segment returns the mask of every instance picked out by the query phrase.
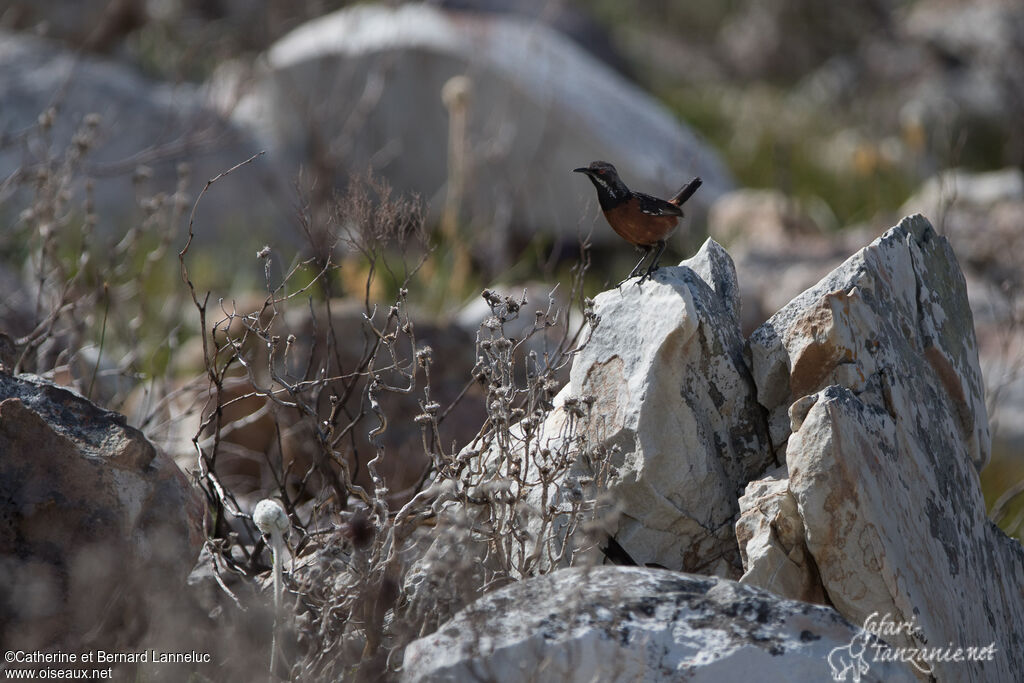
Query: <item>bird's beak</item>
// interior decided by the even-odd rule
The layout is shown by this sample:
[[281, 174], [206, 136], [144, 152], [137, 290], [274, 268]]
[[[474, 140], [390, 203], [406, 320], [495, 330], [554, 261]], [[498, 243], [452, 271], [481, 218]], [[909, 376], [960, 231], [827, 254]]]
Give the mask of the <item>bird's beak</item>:
[[573, 172], [589, 174], [589, 168], [585, 167], [581, 167], [579, 168], [573, 169]]

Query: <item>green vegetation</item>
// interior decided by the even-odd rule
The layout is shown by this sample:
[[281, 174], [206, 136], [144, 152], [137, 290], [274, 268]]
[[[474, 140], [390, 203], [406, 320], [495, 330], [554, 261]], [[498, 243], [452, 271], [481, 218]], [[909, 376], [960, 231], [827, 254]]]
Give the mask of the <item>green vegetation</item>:
[[664, 94], [664, 100], [678, 116], [707, 138], [711, 145], [721, 153], [741, 187], [777, 189], [797, 199], [821, 198], [829, 204], [841, 227], [864, 222], [895, 211], [909, 196], [919, 181], [899, 160], [890, 158], [883, 144], [866, 135], [860, 140], [844, 142], [841, 136], [844, 130], [828, 113], [811, 110], [794, 112], [784, 93], [769, 86], [746, 89], [694, 87], [680, 88]]

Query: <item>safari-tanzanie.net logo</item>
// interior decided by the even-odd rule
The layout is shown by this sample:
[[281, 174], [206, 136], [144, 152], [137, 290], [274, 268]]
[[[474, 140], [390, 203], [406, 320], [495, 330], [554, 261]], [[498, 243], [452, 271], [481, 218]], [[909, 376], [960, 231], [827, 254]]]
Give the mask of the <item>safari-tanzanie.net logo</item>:
[[907, 621], [897, 621], [888, 613], [880, 616], [877, 611], [866, 618], [863, 626], [848, 645], [835, 648], [829, 652], [828, 660], [833, 680], [859, 682], [862, 676], [868, 673], [873, 662], [901, 662], [909, 664], [924, 674], [932, 674], [935, 663], [993, 661], [996, 651], [995, 641], [985, 646], [964, 646], [951, 643], [944, 646], [894, 647], [885, 642], [885, 638], [913, 639], [918, 642], [928, 642], [914, 619]]

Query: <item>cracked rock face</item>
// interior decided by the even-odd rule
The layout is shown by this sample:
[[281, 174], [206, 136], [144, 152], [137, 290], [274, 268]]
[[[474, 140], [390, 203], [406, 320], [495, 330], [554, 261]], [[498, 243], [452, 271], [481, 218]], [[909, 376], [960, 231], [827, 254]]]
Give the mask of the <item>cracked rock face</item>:
[[770, 479], [749, 484], [738, 532], [744, 544], [746, 581], [806, 600], [818, 574], [826, 599], [856, 624], [875, 613], [914, 627], [911, 632], [892, 635], [894, 647], [952, 646], [997, 648], [992, 662], [935, 662], [934, 673], [941, 680], [1012, 680], [1024, 667], [1024, 598], [1024, 551], [987, 520], [977, 472], [989, 459], [990, 440], [976, 340], [964, 282], [949, 244], [919, 214], [903, 221], [787, 305], [751, 336], [750, 350], [759, 399], [769, 411], [773, 441], [785, 457], [786, 468]]
[[[742, 567], [733, 526], [738, 510], [737, 498], [745, 483], [775, 464], [762, 407], [757, 404], [738, 325], [739, 305], [735, 271], [725, 250], [710, 239], [694, 257], [676, 267], [662, 267], [653, 280], [637, 286], [635, 281], [596, 296], [593, 308], [599, 320], [573, 361], [569, 382], [555, 399], [555, 408], [539, 428], [523, 439], [523, 423], [511, 427], [518, 446], [502, 451], [496, 445], [481, 455], [488, 485], [519, 494], [523, 472], [536, 472], [539, 457], [569, 463], [549, 484], [540, 484], [533, 473], [516, 514], [529, 519], [522, 541], [509, 542], [508, 554], [524, 576], [553, 567], [604, 560], [593, 547], [600, 544], [611, 562], [646, 565], [738, 578]], [[471, 494], [478, 499], [489, 494], [482, 487]]]
[[947, 446], [941, 452], [907, 437], [907, 425], [843, 387], [831, 386], [801, 406], [800, 427], [791, 437], [788, 455], [790, 490], [797, 501], [808, 545], [829, 600], [850, 620], [861, 624], [870, 614], [889, 615], [896, 623], [915, 624], [914, 636], [896, 635], [889, 640], [896, 647], [954, 646], [984, 647], [994, 643], [997, 653], [991, 662], [938, 662], [934, 668], [938, 680], [1011, 681], [1024, 665], [1024, 603], [1020, 588], [1024, 583], [1024, 550], [987, 519], [977, 476], [963, 449]]
[[[830, 680], [831, 663], [858, 637], [859, 631], [831, 609], [792, 601], [727, 580], [644, 568], [600, 567], [567, 569], [504, 587], [471, 604], [433, 634], [411, 643], [405, 652], [403, 680], [408, 681], [651, 681]], [[868, 669], [857, 681], [915, 681], [906, 665], [870, 661]]]
[[990, 455], [990, 437], [972, 316], [966, 295], [966, 285], [950, 246], [921, 215], [910, 217], [849, 259], [813, 287], [803, 292], [753, 333], [749, 345], [759, 402], [770, 411], [771, 442], [781, 450], [790, 432], [789, 407], [794, 401], [830, 385], [846, 386], [859, 395], [870, 395], [873, 403], [893, 414], [897, 405], [910, 411], [902, 416], [905, 422], [928, 426], [914, 436], [936, 448], [951, 442], [962, 445], [977, 470], [983, 468]]
[[567, 392], [574, 397], [593, 396], [595, 400], [584, 428], [591, 437], [620, 450], [608, 488], [621, 512], [615, 539], [637, 564], [655, 563], [671, 569], [730, 574], [728, 566], [738, 564], [732, 524], [737, 510], [737, 491], [772, 462], [762, 411], [755, 401], [753, 385], [743, 357], [743, 341], [739, 333], [737, 284], [732, 262], [722, 247], [709, 239], [695, 257], [674, 268], [661, 268], [654, 279], [638, 287], [634, 281], [596, 296], [594, 310], [601, 319], [587, 345], [574, 360]]
[[740, 582], [770, 590], [776, 594], [811, 603], [826, 604], [824, 589], [813, 558], [806, 545], [805, 531], [797, 506], [797, 502], [791, 491], [786, 467], [782, 466], [749, 484], [739, 502], [741, 513], [736, 525], [736, 534], [745, 570]]

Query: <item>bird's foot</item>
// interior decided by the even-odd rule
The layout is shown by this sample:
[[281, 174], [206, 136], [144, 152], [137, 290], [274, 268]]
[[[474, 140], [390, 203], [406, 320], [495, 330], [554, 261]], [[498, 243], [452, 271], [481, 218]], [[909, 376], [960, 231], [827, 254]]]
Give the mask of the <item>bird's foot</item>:
[[[642, 261], [626, 276], [626, 278], [619, 282], [616, 287], [621, 288], [625, 283], [629, 282], [641, 274], [641, 269]], [[640, 284], [641, 280], [635, 284]]]
[[[621, 289], [622, 286], [628, 282], [630, 282], [636, 275], [632, 273], [617, 284], [615, 288]], [[635, 283], [639, 285], [639, 282]]]
[[656, 265], [653, 265], [646, 270], [640, 277], [637, 283], [638, 285], [642, 284], [646, 280], [652, 280], [654, 274], [660, 267]]

